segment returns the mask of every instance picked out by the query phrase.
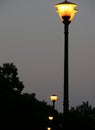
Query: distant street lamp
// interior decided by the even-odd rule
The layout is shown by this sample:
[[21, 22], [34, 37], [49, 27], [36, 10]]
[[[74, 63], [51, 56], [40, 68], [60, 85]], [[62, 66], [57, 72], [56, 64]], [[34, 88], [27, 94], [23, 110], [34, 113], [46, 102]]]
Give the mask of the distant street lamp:
[[49, 116], [48, 118], [49, 120], [53, 120], [53, 116]]
[[53, 109], [55, 109], [55, 102], [58, 98], [58, 96], [56, 95], [51, 95], [50, 98], [53, 104]]
[[68, 29], [69, 25], [74, 17], [75, 13], [78, 12], [75, 8], [78, 6], [74, 3], [69, 2], [66, 0], [63, 2], [59, 3], [55, 5], [56, 10], [57, 8], [56, 12], [60, 15], [59, 16], [64, 25], [64, 87], [63, 85], [64, 89], [64, 95], [63, 99], [64, 101], [63, 105], [64, 103], [63, 108], [64, 116], [65, 120], [68, 116], [69, 108], [69, 102], [68, 87], [69, 86], [68, 83], [69, 85], [68, 80]]
[[47, 130], [51, 130], [51, 127], [47, 127]]

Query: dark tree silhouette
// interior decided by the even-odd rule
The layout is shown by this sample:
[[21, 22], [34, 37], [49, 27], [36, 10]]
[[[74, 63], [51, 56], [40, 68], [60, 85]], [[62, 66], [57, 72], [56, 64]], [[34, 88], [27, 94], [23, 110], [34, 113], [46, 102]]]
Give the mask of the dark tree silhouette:
[[21, 93], [24, 87], [23, 83], [19, 80], [18, 74], [16, 66], [12, 63], [7, 63], [2, 65], [4, 66], [2, 67], [0, 67], [0, 90], [1, 88], [3, 92], [3, 89], [5, 91], [6, 90], [13, 91]]
[[19, 80], [18, 74], [17, 70], [18, 71], [16, 67], [13, 63], [6, 63], [1, 67], [0, 68], [0, 102], [2, 105], [0, 106], [4, 107], [5, 105], [9, 106], [11, 104], [15, 104], [15, 102], [19, 102], [17, 100], [21, 94], [22, 91], [24, 87], [23, 83]]
[[95, 114], [94, 113], [94, 108], [91, 108], [93, 107], [89, 104], [88, 100], [87, 102], [82, 102], [82, 104], [75, 107], [76, 108], [73, 107], [71, 108], [69, 114], [70, 114], [69, 121], [69, 125], [70, 123], [69, 127], [73, 128], [70, 130], [73, 130], [78, 129], [76, 130], [87, 129], [94, 130], [95, 129], [95, 125], [94, 122], [95, 124], [94, 117]]
[[5, 130], [3, 129], [7, 129], [5, 128], [12, 130], [19, 129], [17, 130], [26, 129], [27, 130], [31, 129], [36, 130], [34, 129], [45, 130], [48, 125], [48, 116], [52, 114], [53, 112], [56, 116], [57, 115], [57, 111], [54, 111], [52, 107], [53, 106], [48, 105], [45, 101], [39, 101], [36, 97], [35, 93], [30, 94], [26, 93], [23, 94], [22, 91], [24, 87], [23, 83], [19, 80], [18, 73], [18, 71], [16, 67], [13, 63], [5, 63], [7, 64], [2, 64], [4, 65], [0, 67], [0, 122], [0, 129]]
[[[4, 63], [6, 64], [2, 64], [4, 65], [0, 67], [0, 117], [1, 123], [0, 128], [2, 125], [3, 130], [6, 126], [6, 125], [8, 126], [6, 127], [11, 126], [13, 121], [14, 121], [14, 118], [13, 117], [17, 118], [14, 116], [18, 113], [19, 107], [21, 103], [21, 93], [24, 87], [23, 83], [19, 80], [18, 74], [17, 70], [18, 71], [16, 67], [13, 63]], [[11, 121], [11, 125], [10, 124]]]

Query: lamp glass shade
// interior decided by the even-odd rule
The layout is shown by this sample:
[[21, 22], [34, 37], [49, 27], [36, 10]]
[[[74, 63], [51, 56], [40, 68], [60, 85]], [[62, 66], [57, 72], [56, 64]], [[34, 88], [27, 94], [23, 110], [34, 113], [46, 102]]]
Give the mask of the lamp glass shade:
[[59, 97], [55, 95], [51, 95], [53, 96], [50, 96], [51, 101], [56, 101], [58, 98]]
[[57, 8], [56, 12], [58, 13], [61, 20], [62, 21], [63, 21], [65, 20], [61, 17], [68, 16], [70, 17], [69, 20], [69, 21], [73, 21], [71, 20], [73, 19], [76, 12], [78, 12], [75, 8], [78, 6], [74, 3], [68, 2], [69, 1], [65, 1], [61, 3], [55, 5], [56, 10]]
[[49, 120], [53, 120], [53, 116], [49, 116], [49, 118], [48, 116]]

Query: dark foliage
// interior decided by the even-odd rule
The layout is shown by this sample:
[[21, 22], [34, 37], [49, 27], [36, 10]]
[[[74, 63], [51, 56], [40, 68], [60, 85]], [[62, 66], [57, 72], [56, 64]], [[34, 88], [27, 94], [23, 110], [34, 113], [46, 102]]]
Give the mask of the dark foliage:
[[85, 129], [94, 130], [95, 128], [95, 117], [94, 119], [95, 115], [95, 111], [94, 108], [92, 108], [91, 104], [90, 106], [88, 102], [83, 102], [82, 104], [76, 107], [77, 108], [72, 107], [70, 111], [70, 119], [69, 117], [70, 121], [70, 124], [73, 130], [74, 129], [81, 130], [81, 129]]
[[[67, 122], [66, 126], [67, 124], [67, 129], [65, 130], [70, 130], [68, 129], [73, 130], [77, 130], [75, 129], [80, 130], [87, 130], [85, 129], [90, 130], [95, 130], [95, 108], [92, 108], [91, 104], [90, 106], [88, 102], [84, 102], [80, 105], [75, 107], [76, 108], [72, 107], [69, 112], [69, 116]], [[61, 114], [60, 118], [61, 116], [60, 120], [62, 127], [63, 130], [64, 126], [64, 119], [63, 121], [64, 115], [63, 113], [63, 117], [63, 119]]]
[[44, 101], [40, 102], [42, 101], [37, 100], [34, 93], [30, 94], [26, 93], [22, 94], [22, 91], [24, 87], [23, 83], [20, 81], [18, 75], [16, 66], [12, 63], [7, 63], [2, 65], [4, 66], [2, 67], [0, 67], [0, 122], [0, 129], [4, 130], [7, 129], [13, 130], [17, 129], [19, 130], [24, 129], [28, 130], [32, 129], [37, 130], [35, 129], [44, 130], [44, 129], [46, 130], [46, 128], [48, 124], [48, 117], [53, 111], [56, 116], [57, 112], [53, 110], [51, 106], [47, 105], [48, 104]]

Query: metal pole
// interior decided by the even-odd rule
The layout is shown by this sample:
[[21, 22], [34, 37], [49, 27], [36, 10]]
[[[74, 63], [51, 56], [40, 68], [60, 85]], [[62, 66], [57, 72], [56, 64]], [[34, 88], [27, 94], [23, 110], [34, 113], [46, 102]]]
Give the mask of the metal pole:
[[68, 60], [68, 30], [70, 22], [69, 23], [69, 18], [70, 17], [66, 16], [64, 18], [63, 16], [64, 22], [63, 21], [64, 25], [64, 97], [63, 101], [64, 99], [63, 108], [64, 116], [64, 120], [67, 120], [68, 119], [69, 105], [69, 96], [68, 92], [69, 86], [69, 81], [68, 83], [69, 79], [69, 75], [68, 77], [69, 73]]
[[55, 108], [55, 101], [53, 101], [53, 111]]

